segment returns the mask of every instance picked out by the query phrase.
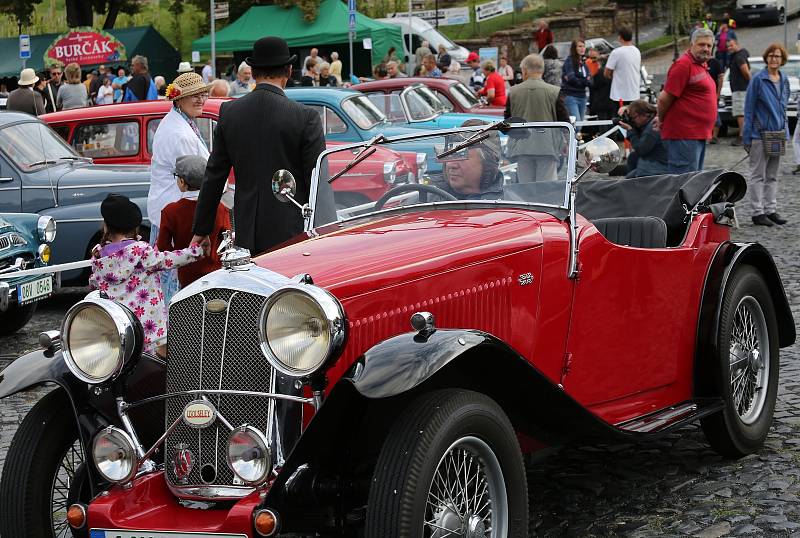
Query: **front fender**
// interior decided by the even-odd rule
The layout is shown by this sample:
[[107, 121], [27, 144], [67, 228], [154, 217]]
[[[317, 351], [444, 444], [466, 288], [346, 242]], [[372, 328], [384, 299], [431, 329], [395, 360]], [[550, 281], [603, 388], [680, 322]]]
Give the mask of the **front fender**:
[[38, 350], [22, 356], [15, 360], [0, 373], [0, 399], [7, 397], [22, 391], [37, 387], [46, 383], [54, 383], [59, 385], [69, 392], [71, 385], [77, 381], [67, 368], [59, 352], [53, 352], [49, 350]]
[[365, 353], [362, 360], [354, 369], [350, 381], [361, 395], [371, 399], [386, 398], [410, 391], [431, 377], [457, 357], [478, 346], [489, 343], [494, 338], [485, 333], [473, 330], [437, 330], [426, 338], [416, 333], [409, 333], [393, 337], [378, 344]]

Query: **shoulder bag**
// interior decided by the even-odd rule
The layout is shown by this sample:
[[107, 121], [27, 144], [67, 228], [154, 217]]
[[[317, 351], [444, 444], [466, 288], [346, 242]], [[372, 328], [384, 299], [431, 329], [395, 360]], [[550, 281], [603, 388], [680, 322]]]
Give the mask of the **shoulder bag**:
[[[754, 127], [760, 132], [764, 154], [768, 157], [781, 156], [785, 155], [786, 145], [786, 134], [785, 130], [786, 124], [786, 115], [784, 110], [783, 123], [782, 130], [772, 131], [762, 129], [757, 117], [754, 118]], [[783, 91], [783, 85], [780, 90]]]

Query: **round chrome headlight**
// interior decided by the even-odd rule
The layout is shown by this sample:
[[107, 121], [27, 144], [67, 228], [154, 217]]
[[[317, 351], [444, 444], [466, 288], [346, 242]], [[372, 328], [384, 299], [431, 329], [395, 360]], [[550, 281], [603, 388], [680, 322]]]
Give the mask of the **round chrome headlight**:
[[256, 486], [265, 482], [268, 478], [272, 468], [271, 455], [266, 437], [252, 426], [244, 425], [231, 433], [228, 443], [228, 464], [232, 471], [247, 485]]
[[42, 216], [38, 218], [37, 227], [39, 240], [46, 243], [51, 243], [56, 238], [56, 222], [52, 217], [46, 216]]
[[87, 298], [72, 307], [66, 314], [62, 328], [63, 355], [68, 368], [78, 379], [91, 384], [98, 384], [114, 378], [121, 373], [126, 363], [136, 355], [141, 348], [142, 332], [141, 326], [133, 314], [121, 305], [111, 300], [100, 298]]
[[114, 483], [125, 483], [131, 480], [137, 471], [138, 461], [134, 444], [130, 436], [124, 431], [110, 425], [96, 435], [92, 444], [92, 456], [95, 466], [105, 479]]
[[321, 288], [308, 285], [298, 285], [282, 288], [272, 295], [265, 305], [261, 315], [261, 349], [272, 365], [282, 373], [293, 376], [304, 376], [312, 373], [320, 368], [340, 350], [345, 338], [346, 324], [342, 308], [338, 300]]

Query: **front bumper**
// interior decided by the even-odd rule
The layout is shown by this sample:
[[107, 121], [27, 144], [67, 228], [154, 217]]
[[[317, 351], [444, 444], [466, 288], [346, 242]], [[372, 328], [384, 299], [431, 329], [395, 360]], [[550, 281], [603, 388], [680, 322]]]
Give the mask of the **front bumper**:
[[214, 537], [221, 535], [254, 538], [253, 513], [261, 501], [261, 493], [256, 491], [232, 504], [223, 504], [224, 508], [213, 507], [208, 509], [190, 508], [180, 503], [169, 490], [163, 472], [156, 472], [136, 479], [129, 488], [116, 486], [95, 498], [87, 508], [87, 520], [90, 538], [116, 538], [114, 531], [143, 531], [135, 536], [158, 536], [158, 531], [162, 531], [166, 537], [171, 533], [192, 534], [194, 538]]
[[745, 22], [753, 22], [770, 21], [777, 22], [779, 19], [779, 9], [777, 5], [768, 6], [761, 4], [756, 4], [754, 5], [748, 5], [737, 9], [736, 14], [736, 18], [740, 21]]
[[48, 275], [44, 275], [24, 277], [18, 279], [0, 280], [0, 313], [6, 311], [11, 307], [15, 306], [18, 302], [18, 292], [19, 286], [28, 283], [41, 279], [46, 276], [52, 278], [52, 293], [45, 296], [37, 297], [28, 303], [37, 302], [48, 297], [57, 291], [61, 286], [61, 274], [57, 272]]

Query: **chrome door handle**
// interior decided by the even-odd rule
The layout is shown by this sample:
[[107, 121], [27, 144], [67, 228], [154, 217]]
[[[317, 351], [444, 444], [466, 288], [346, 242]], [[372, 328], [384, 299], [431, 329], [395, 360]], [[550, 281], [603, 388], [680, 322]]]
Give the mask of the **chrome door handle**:
[[12, 177], [0, 177], [0, 183], [4, 183], [13, 181], [15, 179]]

